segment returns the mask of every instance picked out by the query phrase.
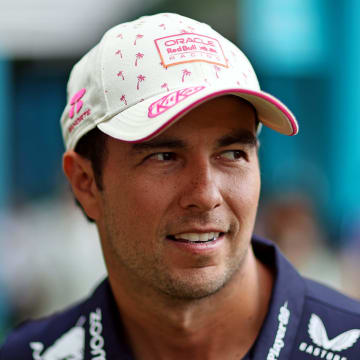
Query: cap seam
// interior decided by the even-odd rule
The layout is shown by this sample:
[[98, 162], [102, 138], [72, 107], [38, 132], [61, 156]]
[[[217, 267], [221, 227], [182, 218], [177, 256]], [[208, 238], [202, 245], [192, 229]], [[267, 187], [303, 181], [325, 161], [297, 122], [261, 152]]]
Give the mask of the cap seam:
[[[105, 37], [109, 36], [109, 32], [108, 32], [106, 33], [105, 33], [102, 40], [101, 41], [101, 46], [99, 50], [100, 52], [100, 72], [102, 92], [101, 96], [103, 96], [104, 97], [107, 109], [106, 108], [106, 113], [108, 113], [110, 108], [109, 105], [109, 103], [105, 92], [104, 79], [103, 73], [104, 71], [104, 58], [104, 49], [106, 42], [104, 41], [105, 39]], [[95, 123], [96, 125], [96, 120]]]

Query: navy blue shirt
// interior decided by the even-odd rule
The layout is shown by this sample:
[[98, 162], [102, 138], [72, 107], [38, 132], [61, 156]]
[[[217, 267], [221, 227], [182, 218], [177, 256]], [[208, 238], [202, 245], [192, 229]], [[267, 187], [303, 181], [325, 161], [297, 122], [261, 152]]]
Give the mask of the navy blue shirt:
[[[243, 360], [311, 360], [315, 359], [336, 360], [360, 360], [360, 303], [316, 282], [303, 278], [284, 257], [275, 245], [265, 240], [254, 237], [252, 242], [256, 258], [274, 269], [276, 276], [269, 310], [255, 344]], [[25, 322], [10, 334], [0, 351], [0, 360], [134, 360], [107, 278], [106, 278], [88, 299], [62, 312], [40, 320]]]

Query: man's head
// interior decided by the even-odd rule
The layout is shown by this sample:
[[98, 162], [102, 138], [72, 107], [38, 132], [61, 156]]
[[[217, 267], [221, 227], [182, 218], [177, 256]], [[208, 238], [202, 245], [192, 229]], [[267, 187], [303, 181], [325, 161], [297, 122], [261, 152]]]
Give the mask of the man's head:
[[226, 285], [245, 261], [255, 219], [260, 189], [260, 179], [257, 153], [256, 116], [253, 108], [245, 101], [233, 96], [224, 96], [205, 103], [190, 112], [181, 120], [153, 139], [145, 142], [137, 143], [122, 142], [109, 136], [106, 141], [106, 158], [103, 164], [101, 179], [101, 189], [96, 184], [95, 175], [88, 160], [69, 150], [64, 157], [64, 167], [76, 195], [87, 213], [97, 224], [110, 276], [116, 275], [137, 287], [155, 289], [171, 297], [191, 299], [204, 297], [216, 292]]
[[115, 281], [125, 281], [131, 286], [155, 290], [176, 298], [200, 298], [216, 292], [228, 283], [248, 259], [247, 254], [256, 214], [260, 187], [260, 180], [257, 153], [257, 121], [290, 136], [298, 131], [296, 120], [281, 102], [260, 90], [254, 71], [243, 53], [234, 45], [206, 25], [174, 14], [159, 14], [115, 27], [106, 34], [100, 44], [90, 51], [74, 68], [68, 85], [69, 101], [62, 118], [63, 134], [67, 150], [64, 156], [64, 169], [75, 195], [89, 218], [96, 220], [110, 277]]

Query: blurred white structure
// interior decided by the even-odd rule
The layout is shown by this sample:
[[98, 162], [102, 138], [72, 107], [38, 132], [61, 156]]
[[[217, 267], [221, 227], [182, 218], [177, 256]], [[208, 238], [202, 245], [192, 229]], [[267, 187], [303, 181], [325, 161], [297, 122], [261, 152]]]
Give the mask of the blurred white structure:
[[108, 0], [104, 1], [94, 0], [63, 0], [58, 2], [49, 0], [0, 0], [0, 52], [11, 58], [29, 58], [68, 57], [77, 56], [96, 43], [103, 32], [115, 24], [130, 20], [140, 12], [144, 14], [148, 8], [161, 0]]
[[71, 194], [67, 193], [56, 199], [48, 199], [38, 202], [25, 205], [20, 208], [4, 213], [0, 213], [1, 243], [0, 261], [1, 265], [1, 279], [8, 289], [10, 300], [19, 320], [47, 315], [84, 297], [106, 276], [106, 270], [95, 225], [89, 224], [81, 212], [75, 205]]

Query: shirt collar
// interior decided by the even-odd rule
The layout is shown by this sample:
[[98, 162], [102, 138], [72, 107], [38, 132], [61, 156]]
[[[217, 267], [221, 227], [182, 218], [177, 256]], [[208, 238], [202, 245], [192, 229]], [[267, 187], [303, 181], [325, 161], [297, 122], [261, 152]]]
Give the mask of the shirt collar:
[[266, 240], [254, 236], [253, 241], [253, 246], [256, 257], [262, 262], [269, 265], [275, 269], [275, 280], [268, 312], [257, 340], [251, 352], [253, 360], [273, 360], [290, 359], [293, 346], [295, 342], [296, 333], [299, 325], [303, 309], [305, 294], [305, 285], [304, 281], [295, 269], [281, 253], [275, 245]]

